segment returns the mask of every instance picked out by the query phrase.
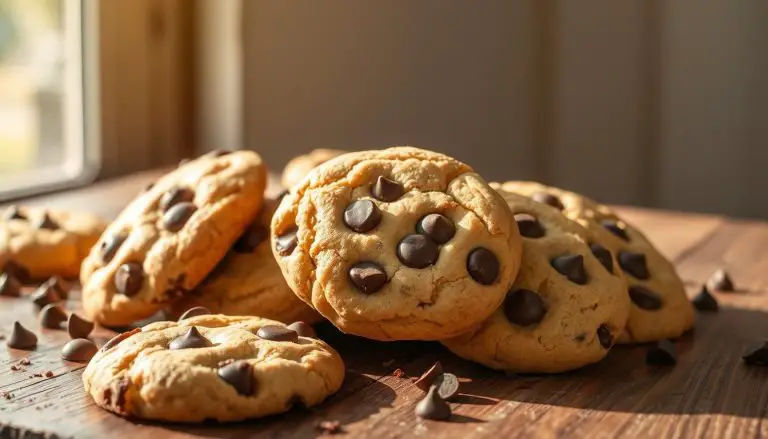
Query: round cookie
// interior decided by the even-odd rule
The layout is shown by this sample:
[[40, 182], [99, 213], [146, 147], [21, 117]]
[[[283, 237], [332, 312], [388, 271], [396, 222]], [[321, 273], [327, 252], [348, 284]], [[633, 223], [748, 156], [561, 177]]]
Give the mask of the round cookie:
[[345, 154], [317, 167], [284, 197], [273, 218], [272, 225], [273, 250], [287, 282], [298, 296], [313, 307], [342, 331], [378, 340], [437, 340], [451, 337], [470, 330], [488, 317], [501, 302], [519, 267], [521, 240], [510, 211], [503, 199], [466, 165], [445, 155], [410, 147], [397, 147], [389, 149]]
[[269, 226], [277, 204], [272, 200], [266, 200], [258, 217], [234, 244], [227, 255], [199, 286], [176, 302], [172, 303], [167, 313], [170, 317], [177, 318], [190, 308], [202, 306], [214, 313], [230, 315], [254, 315], [287, 323], [302, 321], [309, 324], [317, 323], [322, 317], [295, 295], [288, 286], [272, 253], [269, 241]]
[[89, 213], [42, 209], [43, 208], [10, 206], [3, 211], [0, 217], [0, 268], [6, 269], [24, 281], [39, 280], [54, 276], [69, 278], [77, 277], [82, 262], [106, 227], [106, 223], [98, 217]]
[[282, 173], [281, 182], [284, 188], [290, 188], [301, 181], [310, 171], [319, 165], [329, 160], [345, 153], [346, 151], [335, 149], [321, 149], [315, 149], [306, 154], [295, 157], [287, 163]]
[[625, 282], [613, 257], [606, 249], [598, 247], [590, 248], [585, 238], [589, 235], [586, 230], [554, 209], [523, 196], [499, 190], [515, 215], [523, 241], [522, 265], [519, 272], [502, 305], [476, 330], [441, 342], [457, 355], [495, 369], [518, 372], [551, 373], [568, 371], [599, 361], [604, 357], [624, 328], [629, 312], [629, 299], [625, 292]]
[[153, 186], [133, 200], [106, 230], [83, 264], [81, 272], [84, 310], [89, 317], [105, 325], [123, 325], [149, 317], [170, 301], [179, 297], [196, 287], [224, 256], [233, 243], [254, 219], [261, 205], [266, 181], [266, 169], [259, 155], [251, 151], [239, 151], [231, 153], [217, 152], [207, 154], [185, 164], [158, 180]]
[[83, 375], [84, 388], [99, 406], [123, 416], [177, 422], [201, 422], [205, 420], [235, 421], [285, 412], [294, 404], [315, 405], [340, 388], [345, 372], [344, 364], [338, 353], [321, 340], [302, 336], [278, 322], [256, 317], [202, 315], [177, 322], [157, 322], [121, 335], [110, 341], [92, 358]]
[[609, 208], [579, 194], [531, 182], [505, 182], [493, 186], [548, 202], [552, 205], [560, 205], [564, 214], [579, 223], [591, 232], [597, 242], [612, 251], [625, 274], [629, 285], [628, 290], [632, 303], [625, 333], [619, 339], [619, 343], [640, 343], [678, 337], [694, 326], [694, 312], [685, 290], [684, 285], [671, 262], [665, 258], [641, 232], [624, 221]]

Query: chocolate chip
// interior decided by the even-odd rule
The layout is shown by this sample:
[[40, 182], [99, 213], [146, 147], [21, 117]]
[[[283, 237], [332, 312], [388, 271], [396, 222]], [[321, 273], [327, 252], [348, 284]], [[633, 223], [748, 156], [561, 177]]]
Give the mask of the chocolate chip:
[[613, 260], [611, 252], [607, 249], [601, 245], [596, 243], [590, 244], [590, 248], [592, 252], [595, 257], [606, 269], [609, 273], [613, 273]]
[[88, 363], [98, 350], [97, 346], [90, 340], [83, 338], [77, 338], [69, 341], [62, 349], [62, 358], [68, 361], [83, 363]]
[[426, 396], [416, 406], [414, 411], [417, 416], [424, 419], [437, 420], [447, 420], [452, 416], [450, 406], [439, 396], [437, 386], [433, 385], [428, 391]]
[[292, 330], [296, 332], [299, 336], [303, 337], [312, 338], [316, 338], [316, 333], [314, 329], [308, 324], [302, 321], [297, 321], [287, 326], [287, 328]]
[[69, 315], [67, 322], [67, 329], [68, 333], [72, 339], [83, 339], [87, 338], [92, 331], [94, 327], [94, 322], [84, 319], [75, 313], [74, 312]]
[[448, 373], [443, 373], [436, 378], [433, 385], [436, 385], [438, 390], [438, 394], [441, 398], [445, 400], [449, 400], [458, 394], [459, 388], [460, 386], [458, 378], [454, 374]]
[[10, 275], [16, 278], [19, 282], [23, 283], [27, 283], [31, 278], [30, 271], [21, 265], [14, 261], [7, 261], [3, 267], [2, 272]]
[[171, 232], [176, 232], [182, 229], [187, 222], [197, 209], [197, 208], [192, 202], [180, 202], [169, 209], [163, 216], [163, 225], [165, 229]]
[[381, 222], [381, 213], [378, 207], [370, 200], [357, 200], [347, 206], [344, 212], [343, 219], [346, 226], [352, 230], [359, 233], [365, 233], [375, 228]]
[[44, 328], [53, 329], [61, 329], [61, 324], [69, 319], [67, 315], [57, 304], [47, 304], [41, 311], [39, 317], [40, 323]]
[[716, 312], [720, 309], [717, 301], [713, 295], [711, 294], [706, 286], [702, 286], [700, 292], [692, 299], [692, 303], [697, 310], [707, 312]]
[[474, 280], [483, 285], [492, 285], [497, 279], [499, 274], [500, 268], [499, 262], [494, 253], [484, 247], [479, 247], [474, 249], [469, 253], [466, 266], [468, 272]]
[[17, 205], [11, 205], [4, 213], [2, 219], [5, 220], [26, 220], [27, 218], [20, 210]]
[[133, 296], [141, 290], [144, 280], [144, 273], [141, 264], [134, 262], [122, 264], [118, 269], [114, 277], [114, 285], [119, 293], [129, 297]]
[[716, 271], [710, 278], [707, 283], [710, 289], [722, 292], [731, 292], [736, 291], [732, 280], [726, 270], [721, 268]]
[[456, 229], [453, 221], [443, 215], [436, 213], [432, 213], [421, 218], [417, 224], [416, 231], [421, 234], [425, 235], [432, 239], [436, 244], [444, 244], [451, 240], [455, 234]]
[[676, 364], [676, 349], [673, 343], [668, 340], [660, 340], [651, 346], [646, 353], [645, 361], [647, 365], [666, 366], [671, 366]]
[[102, 263], [106, 264], [111, 261], [118, 250], [127, 237], [124, 235], [108, 235], [101, 243], [99, 249]]
[[606, 324], [602, 324], [598, 327], [597, 332], [598, 340], [603, 348], [608, 349], [612, 346], [614, 338], [610, 330]]
[[58, 291], [60, 295], [63, 299], [67, 299], [70, 287], [61, 277], [57, 276], [52, 276], [47, 280], [45, 284], [49, 284]]
[[640, 308], [646, 310], [659, 310], [662, 306], [662, 299], [659, 294], [641, 285], [629, 286], [629, 294], [633, 303]]
[[164, 213], [172, 207], [182, 202], [193, 202], [195, 195], [191, 189], [185, 188], [180, 188], [176, 187], [169, 190], [162, 195], [160, 199], [159, 206]]
[[403, 186], [395, 181], [382, 176], [379, 176], [376, 181], [371, 190], [373, 197], [381, 201], [390, 202], [397, 200], [406, 192]]
[[625, 241], [629, 241], [629, 237], [627, 234], [625, 229], [616, 222], [611, 220], [601, 220], [601, 225], [611, 233]]
[[6, 342], [7, 346], [11, 348], [25, 350], [33, 350], [37, 344], [37, 338], [35, 334], [25, 328], [17, 321], [15, 321], [13, 327], [11, 335], [8, 338]]
[[433, 264], [437, 261], [439, 254], [439, 248], [431, 239], [423, 235], [417, 234], [406, 235], [398, 244], [396, 253], [399, 259], [403, 264], [409, 267], [421, 269]]
[[104, 351], [116, 346], [126, 339], [135, 334], [141, 332], [141, 328], [135, 328], [129, 331], [121, 333], [109, 340], [102, 346], [101, 350]]
[[19, 297], [21, 292], [21, 284], [12, 274], [4, 273], [0, 275], [0, 296], [11, 297]]
[[443, 369], [440, 361], [436, 362], [413, 383], [417, 388], [418, 388], [425, 392], [427, 392], [437, 378], [443, 374]]
[[57, 230], [59, 227], [57, 223], [51, 219], [47, 212], [43, 212], [41, 216], [37, 218], [33, 224], [33, 228], [34, 227], [38, 229]]
[[627, 251], [620, 251], [618, 254], [618, 260], [619, 264], [624, 271], [637, 279], [646, 280], [650, 277], [647, 266], [646, 258], [645, 254]]
[[759, 342], [755, 342], [750, 344], [745, 352], [742, 357], [745, 362], [750, 365], [768, 366], [768, 341], [761, 341]]
[[530, 197], [535, 201], [557, 208], [559, 210], [564, 210], [564, 206], [561, 201], [558, 197], [552, 194], [545, 192], [537, 192]]
[[349, 273], [349, 277], [352, 284], [356, 286], [358, 290], [366, 294], [371, 294], [378, 291], [384, 286], [387, 281], [387, 275], [383, 268], [374, 262], [360, 262], [350, 268]]
[[514, 217], [521, 235], [527, 238], [542, 238], [545, 234], [545, 230], [541, 224], [535, 216], [525, 213], [516, 213]]
[[204, 348], [213, 346], [212, 342], [203, 336], [195, 326], [191, 326], [185, 334], [176, 338], [170, 342], [168, 348], [172, 350], [188, 349], [193, 348]]
[[189, 318], [198, 316], [211, 314], [211, 310], [201, 306], [193, 307], [189, 309], [180, 316], [178, 320], [179, 322]]
[[296, 226], [292, 226], [281, 234], [276, 237], [275, 242], [275, 247], [278, 253], [282, 256], [286, 256], [291, 254], [296, 247], [298, 241], [297, 234], [298, 230]]
[[584, 285], [587, 283], [588, 279], [584, 266], [584, 260], [582, 255], [576, 254], [574, 255], [563, 255], [552, 259], [551, 264], [553, 268], [572, 282], [580, 285]]
[[269, 230], [262, 224], [258, 222], [255, 222], [243, 233], [235, 243], [233, 247], [234, 251], [240, 253], [253, 253], [256, 249], [266, 238], [269, 234]]
[[218, 376], [224, 381], [231, 385], [240, 395], [249, 396], [254, 394], [256, 386], [256, 382], [253, 373], [253, 366], [249, 363], [243, 360], [239, 360], [228, 364], [218, 369]]
[[268, 325], [260, 328], [257, 332], [257, 336], [263, 339], [272, 341], [283, 342], [289, 342], [298, 343], [298, 333], [294, 330], [283, 326], [273, 325]]
[[49, 304], [59, 302], [64, 299], [59, 288], [57, 287], [56, 283], [49, 280], [42, 284], [30, 297], [34, 304], [41, 308]]
[[547, 309], [540, 295], [532, 291], [525, 289], [520, 289], [507, 294], [504, 303], [504, 309], [505, 315], [510, 322], [522, 326], [528, 326], [538, 324], [546, 316]]

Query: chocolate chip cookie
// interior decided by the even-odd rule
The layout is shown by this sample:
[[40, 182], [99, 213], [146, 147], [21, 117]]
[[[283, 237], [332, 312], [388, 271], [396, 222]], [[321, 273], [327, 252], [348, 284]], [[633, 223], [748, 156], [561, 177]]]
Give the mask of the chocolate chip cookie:
[[470, 330], [488, 317], [502, 301], [517, 272], [520, 263], [521, 239], [508, 206], [501, 197], [465, 164], [441, 154], [410, 147], [397, 147], [389, 149], [346, 154], [316, 168], [284, 197], [273, 218], [272, 225], [273, 250], [284, 275], [295, 293], [343, 331], [378, 340], [434, 340], [448, 338]]
[[254, 219], [262, 203], [266, 179], [266, 169], [259, 155], [249, 150], [229, 153], [210, 153], [187, 163], [158, 180], [149, 190], [139, 195], [106, 230], [83, 264], [81, 275], [84, 309], [89, 317], [106, 325], [124, 325], [150, 316], [166, 304], [195, 288], [223, 257], [234, 242]]
[[92, 358], [83, 375], [84, 388], [99, 406], [123, 416], [177, 422], [200, 422], [206, 420], [235, 421], [285, 412], [294, 404], [315, 405], [340, 388], [345, 372], [344, 364], [337, 352], [319, 339], [304, 336], [278, 322], [260, 318], [216, 315], [204, 315], [175, 322], [158, 322], [119, 336], [109, 342]]
[[253, 315], [280, 321], [286, 323], [301, 321], [311, 324], [317, 322], [321, 317], [312, 309], [295, 295], [288, 286], [272, 253], [269, 241], [269, 227], [276, 204], [273, 200], [266, 200], [258, 217], [246, 230], [234, 244], [227, 255], [200, 285], [193, 291], [171, 305], [169, 315], [175, 319], [191, 308], [201, 306], [214, 313], [233, 315]]
[[588, 244], [588, 231], [553, 208], [534, 201], [526, 197], [499, 189], [500, 193], [510, 206], [523, 239], [522, 265], [513, 285], [508, 289], [504, 302], [480, 328], [441, 343], [458, 355], [496, 369], [520, 372], [551, 373], [575, 369], [598, 361], [605, 356], [623, 330], [628, 317], [630, 304], [622, 274], [611, 252], [598, 244]]
[[329, 160], [345, 153], [346, 151], [335, 149], [321, 149], [313, 150], [307, 154], [301, 155], [294, 158], [287, 163], [282, 173], [281, 182], [284, 188], [290, 188], [301, 181], [309, 172], [317, 166]]
[[82, 262], [105, 228], [107, 224], [95, 215], [82, 212], [71, 212], [31, 207], [10, 206], [0, 213], [0, 268], [22, 281], [40, 280], [55, 276], [70, 278], [77, 277]]
[[672, 263], [665, 258], [641, 232], [624, 221], [609, 208], [579, 194], [531, 182], [507, 182], [493, 185], [508, 191], [522, 194], [560, 209], [568, 217], [581, 224], [593, 234], [596, 242], [608, 249], [615, 255], [619, 266], [625, 274], [628, 281], [628, 294], [632, 303], [625, 333], [619, 339], [619, 343], [640, 343], [678, 337], [694, 325], [694, 311], [687, 297], [684, 286]]

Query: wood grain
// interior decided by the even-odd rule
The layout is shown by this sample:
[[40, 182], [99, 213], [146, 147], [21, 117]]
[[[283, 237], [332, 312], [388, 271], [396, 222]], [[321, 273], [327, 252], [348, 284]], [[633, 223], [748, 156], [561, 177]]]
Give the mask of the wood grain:
[[[415, 342], [381, 343], [343, 335], [329, 325], [319, 327], [320, 336], [342, 352], [349, 372], [342, 390], [314, 409], [299, 409], [280, 416], [232, 425], [177, 425], [129, 421], [97, 408], [81, 388], [82, 365], [60, 360], [60, 349], [67, 339], [65, 332], [39, 329], [33, 305], [25, 298], [0, 300], [0, 333], [7, 334], [14, 319], [39, 333], [39, 348], [31, 353], [0, 347], [0, 391], [12, 393], [10, 399], [0, 398], [0, 437], [171, 438], [198, 437], [312, 437], [318, 435], [315, 424], [324, 419], [341, 421], [344, 433], [351, 437], [437, 437], [460, 438], [517, 437], [768, 437], [768, 368], [746, 367], [739, 358], [748, 341], [768, 338], [768, 259], [763, 256], [768, 244], [768, 223], [736, 221], [709, 215], [695, 215], [630, 208], [618, 208], [630, 222], [642, 228], [667, 256], [675, 261], [692, 295], [714, 270], [724, 265], [732, 272], [740, 292], [717, 295], [723, 309], [717, 314], [699, 315], [696, 330], [677, 341], [679, 361], [676, 367], [662, 370], [644, 365], [645, 346], [616, 347], [603, 362], [575, 372], [553, 376], [537, 375], [509, 376], [454, 357], [437, 343]], [[31, 204], [80, 208], [112, 218], [145, 184], [159, 176], [156, 171], [107, 182], [83, 190], [30, 200]], [[418, 375], [436, 360], [462, 379], [462, 393], [451, 404], [455, 414], [450, 422], [422, 421], [414, 416], [413, 407], [422, 394], [408, 379]], [[10, 371], [11, 364], [26, 356], [32, 363], [23, 371]], [[112, 333], [100, 327], [92, 337], [101, 345]], [[75, 311], [79, 306], [76, 293], [67, 305]], [[55, 375], [50, 378], [33, 376], [51, 370]], [[405, 376], [394, 376], [393, 370], [401, 369]]]

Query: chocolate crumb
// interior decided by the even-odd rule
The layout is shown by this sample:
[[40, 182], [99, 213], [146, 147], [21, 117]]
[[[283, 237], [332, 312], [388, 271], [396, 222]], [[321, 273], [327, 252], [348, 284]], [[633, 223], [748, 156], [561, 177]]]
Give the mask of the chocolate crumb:
[[24, 365], [30, 365], [31, 363], [31, 361], [27, 358], [22, 358], [19, 362], [19, 364]]
[[51, 371], [49, 370], [45, 372], [45, 377], [50, 378], [54, 376], [54, 373]]
[[339, 421], [320, 421], [316, 426], [316, 430], [323, 433], [330, 434], [337, 434], [342, 432], [341, 425]]

